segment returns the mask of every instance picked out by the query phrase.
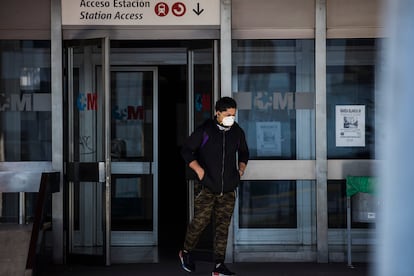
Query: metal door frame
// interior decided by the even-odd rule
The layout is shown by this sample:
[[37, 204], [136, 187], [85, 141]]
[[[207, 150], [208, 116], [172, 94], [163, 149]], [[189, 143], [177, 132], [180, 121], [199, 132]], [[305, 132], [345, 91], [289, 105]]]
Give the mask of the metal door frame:
[[[103, 96], [104, 100], [100, 106], [104, 112], [102, 120], [102, 124], [104, 128], [102, 135], [103, 151], [103, 161], [88, 163], [75, 162], [74, 157], [74, 146], [75, 140], [73, 131], [74, 129], [74, 117], [73, 110], [69, 107], [67, 124], [68, 136], [68, 162], [65, 167], [65, 171], [68, 183], [68, 238], [68, 251], [72, 248], [74, 240], [73, 231], [74, 205], [73, 207], [74, 194], [73, 190], [74, 180], [81, 180], [86, 177], [88, 181], [99, 182], [104, 184], [103, 215], [104, 213], [103, 233], [104, 237], [102, 238], [103, 246], [103, 260], [106, 265], [111, 265], [110, 254], [110, 243], [111, 239], [110, 230], [111, 220], [110, 222], [111, 199], [111, 165], [110, 125], [111, 114], [110, 111], [110, 83], [109, 60], [110, 42], [109, 37], [101, 37], [103, 38], [78, 40], [81, 42], [90, 42], [97, 41], [100, 45], [102, 50], [101, 55], [103, 90]], [[66, 47], [68, 52], [67, 57], [67, 90], [68, 107], [74, 106], [73, 97], [74, 89], [73, 85], [74, 51], [74, 46], [70, 45]], [[80, 175], [79, 171], [85, 171], [81, 168], [86, 168], [91, 169], [92, 175]], [[70, 44], [72, 41], [68, 41]]]
[[[188, 120], [187, 124], [188, 134], [189, 135], [194, 131], [195, 127], [194, 111], [195, 107], [194, 102], [195, 101], [194, 94], [194, 69], [195, 59], [194, 61], [195, 49], [188, 49], [187, 54], [187, 69], [188, 75], [187, 104]], [[218, 40], [213, 40], [213, 80], [212, 103], [212, 107], [211, 114], [214, 114], [214, 103], [218, 100], [219, 96], [219, 81], [220, 77], [219, 68], [219, 44]], [[187, 180], [188, 186], [188, 208], [189, 212], [188, 219], [191, 220], [194, 215], [194, 180]]]

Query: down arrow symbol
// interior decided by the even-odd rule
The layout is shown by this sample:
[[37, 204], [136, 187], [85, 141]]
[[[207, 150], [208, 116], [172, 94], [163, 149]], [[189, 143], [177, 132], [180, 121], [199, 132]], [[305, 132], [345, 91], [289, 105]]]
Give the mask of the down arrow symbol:
[[197, 10], [193, 9], [193, 10], [198, 16], [205, 10], [203, 9], [200, 10], [200, 5], [201, 4], [197, 3]]

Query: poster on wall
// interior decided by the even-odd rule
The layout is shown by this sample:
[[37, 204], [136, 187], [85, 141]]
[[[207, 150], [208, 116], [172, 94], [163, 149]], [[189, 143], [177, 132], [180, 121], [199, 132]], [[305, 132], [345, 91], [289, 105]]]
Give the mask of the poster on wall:
[[256, 122], [256, 129], [257, 151], [257, 156], [277, 156], [281, 155], [281, 123], [272, 121], [273, 122]]
[[365, 147], [365, 105], [336, 105], [336, 147]]

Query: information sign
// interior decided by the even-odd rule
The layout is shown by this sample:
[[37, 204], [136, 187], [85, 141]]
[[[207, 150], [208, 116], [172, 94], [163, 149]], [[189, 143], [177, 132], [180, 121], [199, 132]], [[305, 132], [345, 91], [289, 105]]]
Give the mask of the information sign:
[[77, 25], [96, 25], [94, 26], [107, 25], [147, 26], [156, 25], [213, 25], [211, 26], [220, 25], [220, 0], [95, 0], [62, 0], [62, 26]]

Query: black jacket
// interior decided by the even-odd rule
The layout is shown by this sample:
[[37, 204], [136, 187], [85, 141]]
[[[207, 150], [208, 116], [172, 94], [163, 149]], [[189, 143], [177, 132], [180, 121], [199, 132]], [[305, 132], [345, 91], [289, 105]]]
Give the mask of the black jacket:
[[229, 130], [220, 130], [215, 119], [208, 119], [191, 134], [186, 140], [181, 150], [181, 154], [184, 160], [187, 165], [194, 160], [198, 160], [199, 164], [204, 168], [205, 172], [204, 178], [199, 181], [202, 185], [208, 188], [214, 193], [218, 194], [220, 193], [234, 191], [239, 184], [240, 180], [240, 175], [238, 171], [238, 162], [243, 162], [247, 164], [249, 157], [249, 152], [244, 132], [240, 126], [235, 122]]

